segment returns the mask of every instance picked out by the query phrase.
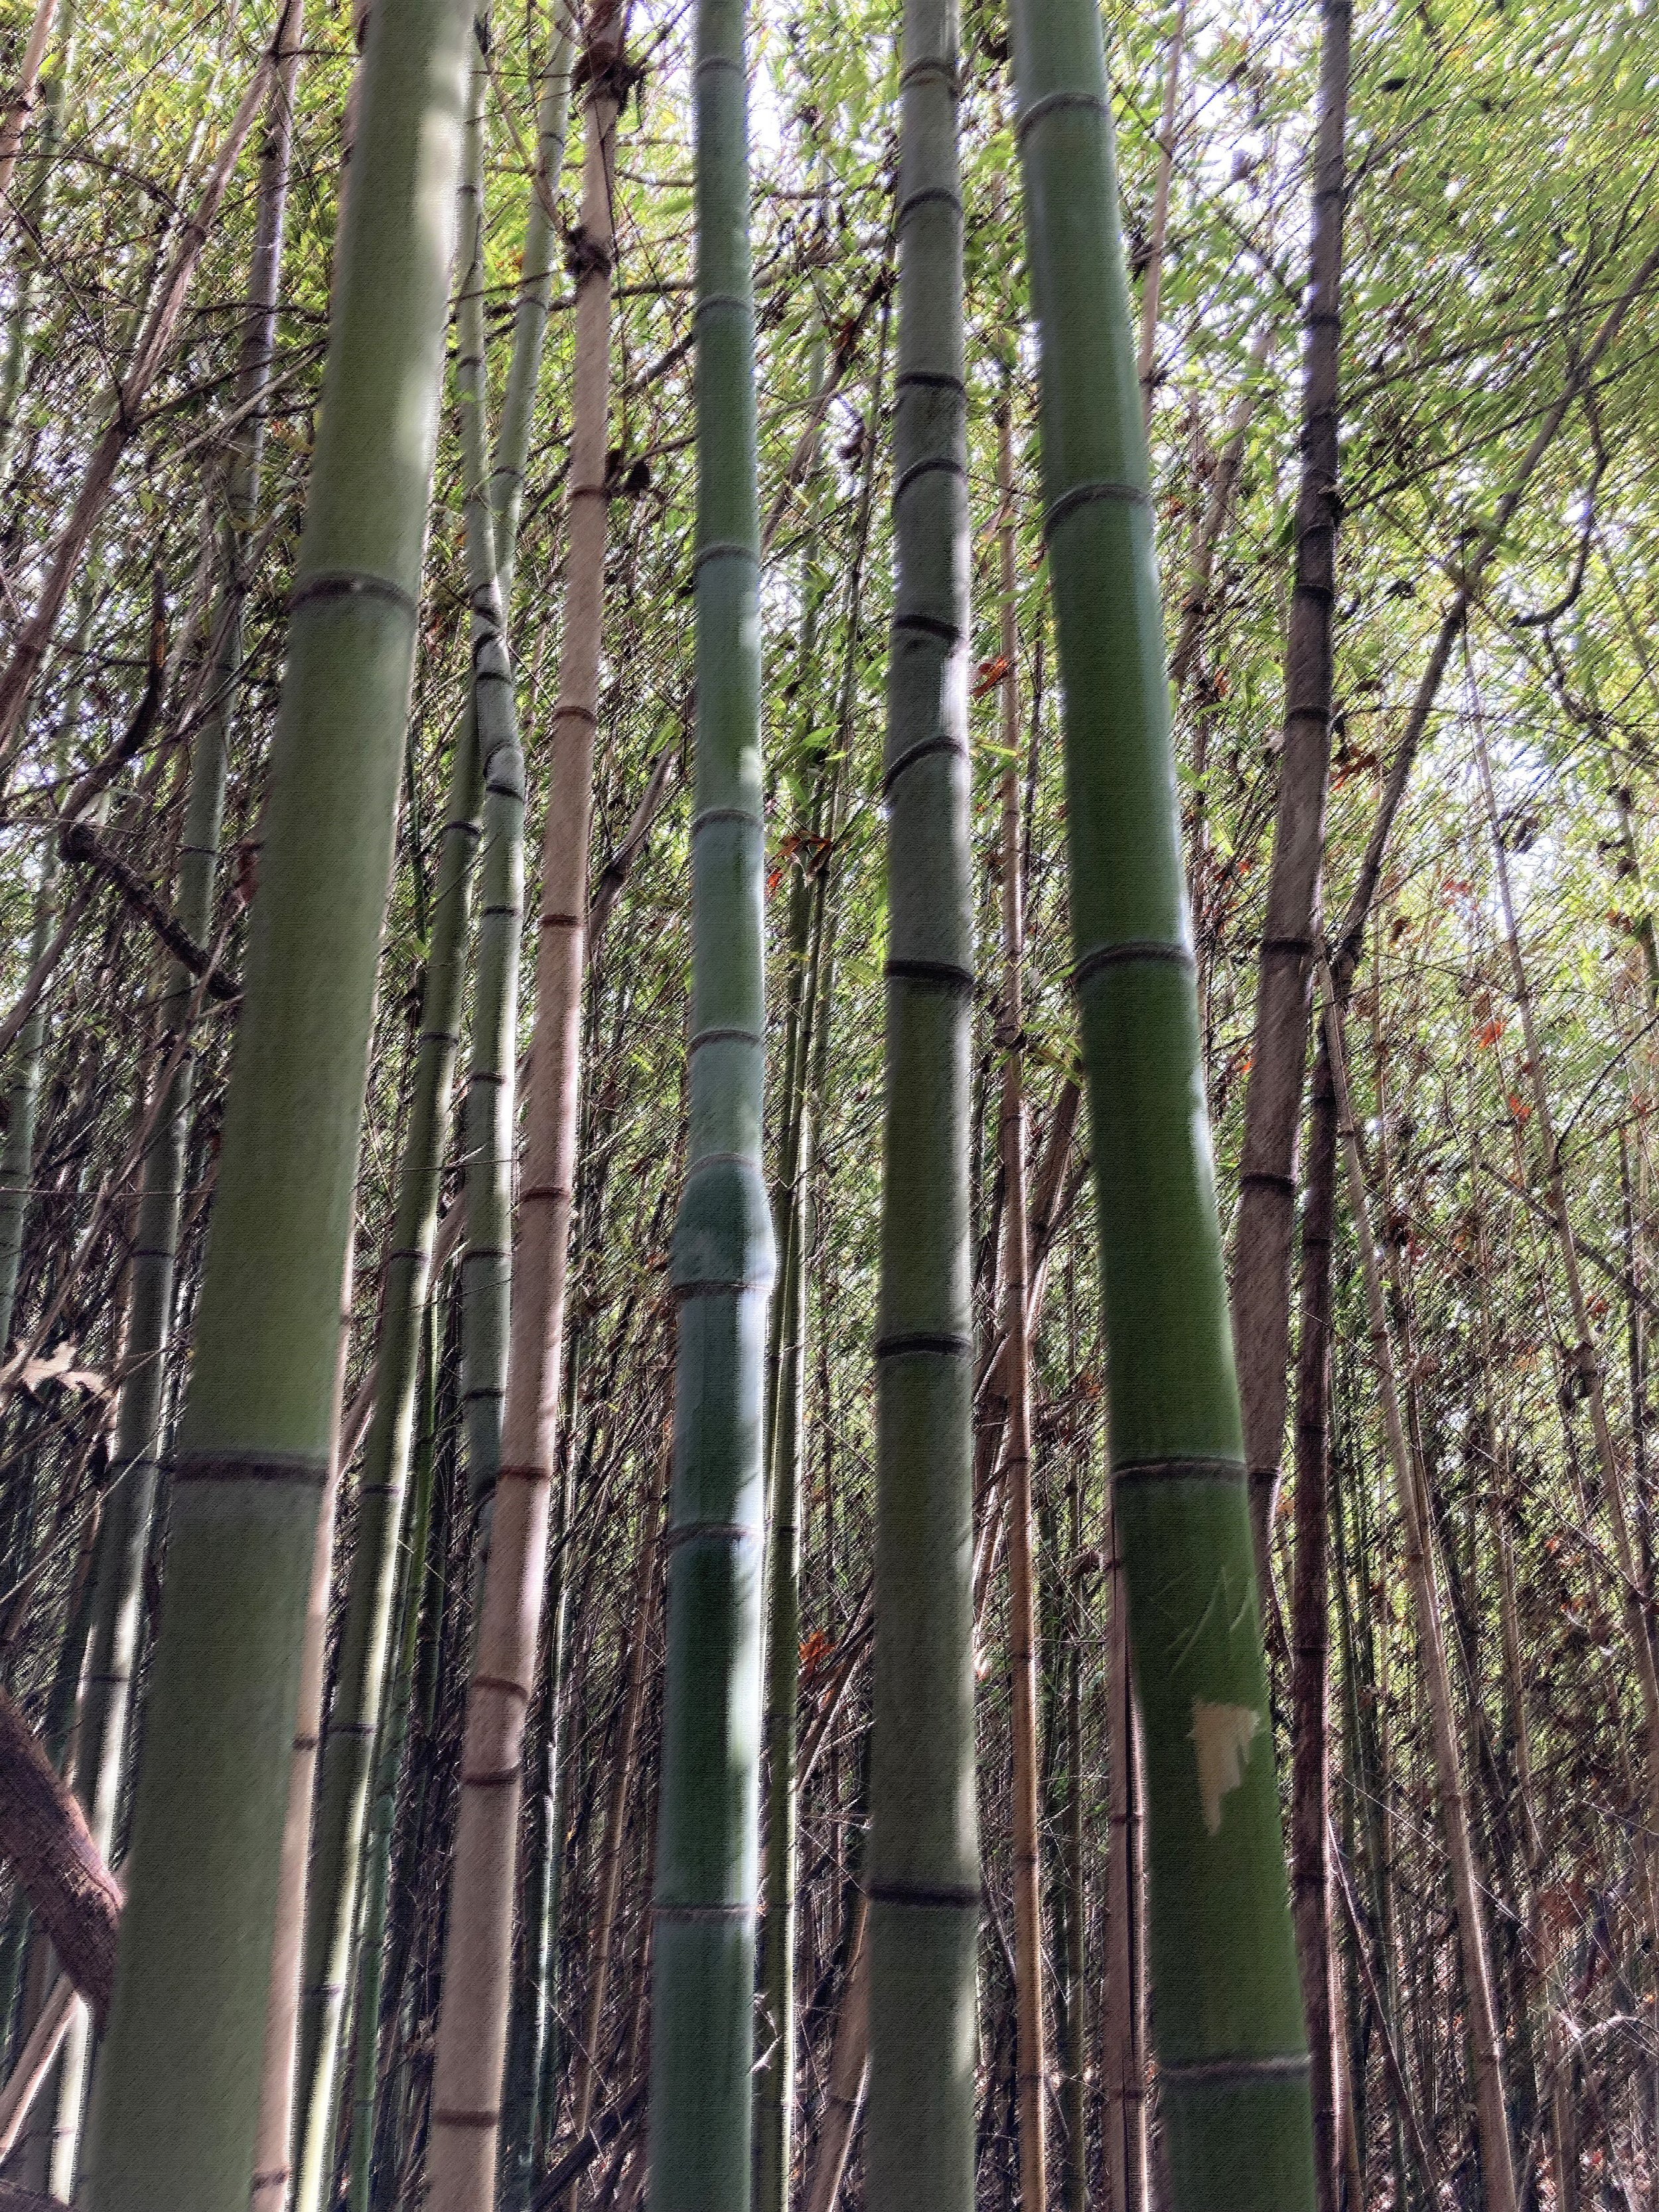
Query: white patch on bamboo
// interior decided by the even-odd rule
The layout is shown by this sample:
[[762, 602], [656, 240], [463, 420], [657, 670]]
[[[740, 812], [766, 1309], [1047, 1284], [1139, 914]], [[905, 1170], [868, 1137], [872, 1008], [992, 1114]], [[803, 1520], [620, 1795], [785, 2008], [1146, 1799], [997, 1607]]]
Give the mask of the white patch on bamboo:
[[1209, 1703], [1195, 1698], [1193, 1702], [1193, 1724], [1188, 1738], [1195, 1746], [1198, 1784], [1206, 1831], [1212, 1836], [1220, 1831], [1224, 1798], [1240, 1786], [1252, 1742], [1263, 1724], [1261, 1715], [1253, 1708]]

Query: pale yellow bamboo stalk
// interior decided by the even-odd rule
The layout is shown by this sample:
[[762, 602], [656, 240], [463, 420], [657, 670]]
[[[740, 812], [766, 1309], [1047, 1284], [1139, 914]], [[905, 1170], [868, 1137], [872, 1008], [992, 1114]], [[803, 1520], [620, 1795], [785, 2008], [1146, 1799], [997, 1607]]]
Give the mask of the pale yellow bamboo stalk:
[[593, 754], [604, 605], [616, 125], [622, 96], [626, 0], [601, 0], [588, 24], [587, 126], [580, 228], [572, 247], [579, 262], [564, 614], [559, 690], [549, 752], [535, 1022], [526, 1090], [525, 1132], [502, 1445], [465, 1728], [460, 1796], [438, 2023], [429, 2146], [428, 2212], [486, 2212], [494, 2197], [509, 2004], [514, 1880], [526, 1721], [535, 1671], [557, 1429], [569, 1231], [574, 1181]]

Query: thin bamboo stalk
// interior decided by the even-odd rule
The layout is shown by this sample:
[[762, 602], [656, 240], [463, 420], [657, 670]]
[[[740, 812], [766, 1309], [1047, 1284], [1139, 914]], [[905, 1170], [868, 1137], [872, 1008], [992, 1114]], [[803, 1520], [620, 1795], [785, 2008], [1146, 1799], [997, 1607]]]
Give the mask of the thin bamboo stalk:
[[1031, 1463], [1030, 1347], [1028, 1332], [1028, 1255], [1026, 1123], [1024, 1074], [1024, 893], [1022, 840], [1016, 537], [1012, 395], [1006, 380], [999, 411], [999, 575], [1000, 602], [1002, 789], [1001, 835], [1003, 971], [999, 1040], [1006, 1054], [1000, 1106], [1000, 1143], [1004, 1193], [1002, 1297], [1007, 1419], [1001, 1462], [1007, 1532], [1017, 2029], [1016, 2063], [1019, 2123], [1019, 2199], [1024, 2212], [1044, 2212], [1047, 2198], [1047, 2102], [1039, 1819], [1038, 1673]]
[[1265, 1600], [1271, 1591], [1271, 1534], [1283, 1454], [1290, 1354], [1291, 1279], [1299, 1135], [1305, 1079], [1328, 784], [1334, 673], [1334, 620], [1339, 519], [1342, 278], [1352, 13], [1349, 0], [1321, 0], [1322, 39], [1304, 341], [1294, 585], [1285, 629], [1284, 720], [1265, 924], [1260, 955], [1233, 1261], [1232, 1305], [1259, 1577]]
[[[559, 799], [546, 809], [535, 1020], [526, 1099], [526, 1129], [504, 1413], [476, 1651], [467, 1694], [461, 1784], [445, 1945], [428, 2157], [430, 2212], [463, 2212], [493, 2197], [510, 2005], [514, 1879], [526, 1723], [536, 1665], [557, 1429], [572, 1193], [574, 1186], [592, 758], [604, 604], [607, 436], [616, 125], [624, 93], [626, 5], [609, 0], [588, 21], [585, 75], [588, 90], [564, 623], [549, 780]], [[511, 1124], [501, 1135], [510, 1162]]]

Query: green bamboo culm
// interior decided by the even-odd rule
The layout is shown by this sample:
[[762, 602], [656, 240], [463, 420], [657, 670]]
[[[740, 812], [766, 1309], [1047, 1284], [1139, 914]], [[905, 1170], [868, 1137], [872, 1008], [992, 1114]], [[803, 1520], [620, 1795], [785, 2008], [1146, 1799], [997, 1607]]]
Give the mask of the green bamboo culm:
[[132, 1871], [87, 2169], [95, 2212], [230, 2212], [249, 2195], [282, 1831], [315, 1530], [329, 1461], [339, 1345], [340, 1288], [349, 1237], [379, 944], [391, 865], [441, 386], [471, 7], [461, 0], [407, 0], [374, 13], [363, 67], [363, 102], [334, 296], [323, 405], [294, 597], [262, 859], [187, 1403], [174, 1458], [167, 1567], [133, 1822]]
[[647, 2198], [653, 2212], [745, 2212], [750, 2200], [751, 2065], [760, 1707], [763, 1481], [762, 1458], [767, 1304], [775, 1265], [770, 1212], [761, 1164], [764, 1055], [763, 790], [760, 739], [759, 548], [744, 0], [698, 0], [696, 83], [697, 282], [696, 775], [692, 830], [694, 944], [687, 1176], [670, 1260], [678, 1321], [660, 1803], [655, 1873]]
[[484, 156], [489, 74], [481, 55], [489, 34], [485, 16], [475, 25], [478, 46], [462, 196], [462, 246], [467, 262], [458, 296], [456, 380], [461, 428], [473, 669], [471, 712], [485, 790], [471, 1047], [464, 1111], [467, 1239], [463, 1258], [462, 1385], [471, 1487], [475, 1499], [487, 1511], [500, 1468], [509, 1334], [519, 981], [524, 896], [525, 773], [496, 557], [496, 520], [489, 502], [484, 298]]
[[871, 1972], [866, 2192], [871, 2212], [969, 2212], [974, 2200], [975, 1952], [980, 1897], [974, 1766], [969, 1124], [973, 950], [967, 684], [969, 555], [963, 313], [963, 218], [957, 137], [958, 21], [955, 0], [905, 0], [898, 194], [899, 328], [893, 440], [895, 584], [887, 694], [888, 934], [883, 1188], [877, 1346], [878, 1504], [870, 1835], [867, 1865]]
[[1147, 452], [1120, 232], [1113, 137], [1099, 15], [1091, 0], [1014, 0], [1012, 16], [1029, 263], [1040, 342], [1044, 523], [1062, 679], [1070, 893], [1101, 1251], [1115, 1493], [1146, 1739], [1152, 1984], [1174, 2212], [1304, 2212], [1316, 2203], [1308, 2059], [1285, 1878], [1237, 1398], [1201, 1071], [1190, 928], [1182, 865]]
[[380, 1318], [375, 1395], [358, 1487], [359, 1507], [334, 1692], [322, 1748], [307, 1898], [296, 2069], [297, 2212], [316, 2212], [331, 2185], [334, 2159], [340, 2029], [356, 1917], [359, 1865], [368, 1811], [398, 1571], [398, 1549], [415, 1420], [422, 1317], [428, 1307], [465, 963], [474, 858], [479, 833], [477, 753], [469, 726], [456, 736], [422, 988], [420, 1030]]
[[[375, 1401], [359, 1489], [360, 1512], [332, 1708], [323, 1750], [308, 1901], [299, 2060], [301, 2157], [295, 2212], [316, 2212], [331, 2175], [341, 2011], [351, 1966], [361, 1856], [389, 1643], [396, 1556], [413, 1431], [422, 1317], [428, 1302], [464, 982], [483, 785], [475, 721], [470, 712], [454, 747], [423, 979], [420, 1034], [380, 1322]], [[545, 210], [562, 166], [570, 76], [570, 28], [562, 11], [549, 59], [540, 114], [539, 175], [531, 192], [507, 395], [489, 482], [496, 569], [506, 591], [546, 324], [553, 228]], [[469, 535], [482, 527], [485, 410], [481, 108], [488, 73], [475, 64], [465, 177], [456, 392], [464, 422]], [[500, 620], [476, 554], [472, 568], [490, 617], [489, 665], [498, 666]], [[495, 916], [495, 949], [517, 936], [510, 914]], [[493, 1125], [495, 1091], [481, 1086]], [[498, 1023], [491, 1053], [501, 1051]]]

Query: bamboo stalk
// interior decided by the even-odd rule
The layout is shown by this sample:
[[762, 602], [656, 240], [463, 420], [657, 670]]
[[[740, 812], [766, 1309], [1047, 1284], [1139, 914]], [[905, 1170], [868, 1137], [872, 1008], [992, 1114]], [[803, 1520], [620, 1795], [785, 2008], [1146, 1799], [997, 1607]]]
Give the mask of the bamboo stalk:
[[1272, 1589], [1272, 1532], [1284, 1445], [1290, 1353], [1291, 1277], [1299, 1135], [1311, 1008], [1314, 947], [1319, 921], [1334, 696], [1337, 540], [1341, 503], [1340, 433], [1342, 290], [1352, 9], [1348, 0], [1322, 0], [1322, 40], [1304, 344], [1294, 583], [1285, 630], [1284, 720], [1265, 923], [1259, 962], [1232, 1268], [1232, 1305], [1259, 1579], [1266, 1601]]
[[1038, 1673], [1031, 1465], [1030, 1347], [1028, 1332], [1028, 1254], [1026, 1125], [1024, 1075], [1024, 894], [1021, 825], [1020, 725], [1012, 395], [1006, 378], [999, 412], [999, 568], [1001, 658], [1006, 665], [1000, 684], [1001, 741], [1005, 755], [1001, 796], [1003, 973], [999, 1029], [1005, 1054], [1000, 1133], [1004, 1197], [1002, 1298], [1007, 1419], [1001, 1462], [1007, 1531], [1017, 2025], [1016, 2060], [1019, 2120], [1019, 2196], [1022, 2212], [1044, 2212], [1047, 2198], [1047, 2100], [1038, 1793], [1037, 1694]]
[[981, 1888], [973, 1775], [973, 1536], [969, 1139], [973, 958], [967, 674], [969, 554], [957, 6], [954, 0], [905, 0], [896, 236], [899, 262], [897, 374], [893, 439], [895, 580], [883, 790], [887, 811], [886, 1077], [877, 1352], [877, 1544], [868, 1856], [871, 2062], [865, 2183], [871, 2212], [964, 2212], [973, 2201], [975, 1965]]
[[96, 2212], [228, 2212], [249, 2194], [302, 1632], [335, 1419], [340, 1286], [349, 1237], [378, 950], [390, 870], [436, 421], [465, 81], [465, 12], [456, 0], [410, 0], [393, 25], [382, 9], [370, 32], [363, 123], [333, 305], [325, 401], [299, 563], [262, 858], [188, 1400], [175, 1457], [167, 1577], [134, 1814], [134, 1868], [87, 2168]]
[[763, 1401], [767, 1306], [776, 1260], [761, 1158], [765, 1045], [763, 933], [764, 834], [760, 728], [759, 554], [744, 0], [699, 0], [696, 21], [696, 778], [692, 827], [693, 964], [687, 1166], [668, 1272], [678, 1309], [673, 1474], [668, 1530], [667, 1644], [652, 1927], [651, 2045], [647, 2200], [653, 2212], [743, 2212], [750, 2195], [752, 2014], [761, 1676]]
[[[514, 1879], [526, 1723], [536, 1665], [556, 1437], [572, 1194], [574, 1186], [592, 758], [604, 604], [608, 402], [616, 127], [624, 90], [626, 6], [607, 0], [588, 20], [586, 64], [588, 109], [580, 231], [582, 238], [563, 637], [550, 778], [559, 801], [546, 809], [534, 1029], [526, 1096], [526, 1127], [504, 1407], [477, 1639], [467, 1694], [461, 1790], [446, 1935], [428, 2155], [430, 2212], [467, 2212], [494, 2196], [510, 2004]], [[511, 1120], [495, 1123], [495, 1140], [511, 1165]]]
[[1190, 933], [1181, 862], [1146, 438], [1121, 247], [1109, 107], [1099, 19], [1086, 0], [1020, 0], [1012, 14], [1029, 259], [1040, 344], [1045, 532], [1065, 702], [1069, 883], [1100, 1238], [1115, 1510], [1146, 1740], [1151, 1968], [1171, 2204], [1179, 2212], [1221, 2202], [1284, 2212], [1314, 2202], [1308, 2063], [1270, 1743], [1265, 1664], [1199, 1049]]

